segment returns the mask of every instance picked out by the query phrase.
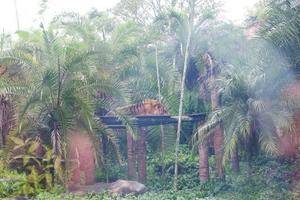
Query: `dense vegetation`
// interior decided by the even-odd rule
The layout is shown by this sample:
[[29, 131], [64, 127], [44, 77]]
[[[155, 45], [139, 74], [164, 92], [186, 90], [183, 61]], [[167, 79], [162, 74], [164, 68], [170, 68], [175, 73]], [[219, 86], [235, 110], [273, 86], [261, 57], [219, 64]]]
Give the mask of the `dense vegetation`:
[[[49, 199], [154, 199], [229, 199], [297, 199], [300, 195], [300, 184], [295, 175], [299, 169], [299, 151], [289, 157], [284, 154], [279, 141], [283, 134], [295, 134], [294, 115], [300, 109], [300, 96], [286, 92], [289, 85], [298, 81], [300, 72], [300, 8], [296, 0], [261, 0], [250, 13], [244, 28], [224, 21], [220, 17], [222, 4], [216, 1], [192, 0], [166, 1], [138, 0], [121, 0], [114, 9], [104, 12], [93, 10], [83, 16], [76, 13], [63, 13], [53, 18], [51, 22], [32, 30], [19, 30], [12, 36], [3, 32], [1, 36], [0, 60], [0, 197], [25, 196], [40, 200]], [[125, 131], [115, 132], [104, 125], [95, 115], [115, 114], [126, 125], [127, 131], [135, 140], [139, 138], [138, 131], [130, 121], [128, 114], [120, 111], [120, 107], [141, 102], [146, 99], [155, 99], [164, 105], [169, 114], [178, 116], [178, 125], [155, 126], [146, 128], [147, 158], [147, 192], [139, 196], [113, 197], [107, 193], [91, 194], [81, 197], [66, 193], [66, 185], [71, 172], [63, 162], [68, 157], [67, 145], [68, 134], [74, 130], [82, 130], [93, 137], [97, 160], [96, 179], [100, 182], [110, 182], [119, 179], [127, 179], [127, 162], [130, 158], [126, 153], [129, 147]], [[208, 113], [205, 122], [199, 124], [182, 122], [182, 114]], [[47, 1], [43, 1], [42, 8], [46, 8]]]

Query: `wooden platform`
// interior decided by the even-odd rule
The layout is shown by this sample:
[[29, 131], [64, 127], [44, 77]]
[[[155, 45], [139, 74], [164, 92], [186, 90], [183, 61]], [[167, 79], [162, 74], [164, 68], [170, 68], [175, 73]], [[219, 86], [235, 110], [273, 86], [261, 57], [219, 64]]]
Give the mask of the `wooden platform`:
[[[136, 115], [138, 116], [130, 117], [129, 119], [131, 124], [135, 126], [142, 127], [153, 126], [160, 125], [175, 124], [177, 123], [179, 118], [178, 116], [164, 115]], [[121, 119], [117, 117], [113, 116], [98, 116], [98, 119], [104, 124], [106, 128], [115, 129], [125, 129], [126, 127]], [[194, 123], [202, 121], [206, 119], [206, 113], [199, 113], [195, 114], [191, 114], [182, 116], [182, 122], [187, 123], [187, 122]]]

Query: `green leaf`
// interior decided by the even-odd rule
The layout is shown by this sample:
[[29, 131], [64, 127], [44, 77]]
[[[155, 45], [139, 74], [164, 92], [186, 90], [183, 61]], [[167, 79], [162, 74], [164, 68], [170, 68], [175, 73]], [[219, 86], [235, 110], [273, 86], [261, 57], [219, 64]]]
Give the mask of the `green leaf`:
[[31, 144], [31, 145], [28, 150], [29, 153], [32, 154], [39, 148], [41, 144], [39, 142], [35, 141]]
[[17, 145], [20, 146], [24, 146], [25, 144], [25, 142], [21, 139], [17, 137], [11, 136], [10, 139], [11, 140]]

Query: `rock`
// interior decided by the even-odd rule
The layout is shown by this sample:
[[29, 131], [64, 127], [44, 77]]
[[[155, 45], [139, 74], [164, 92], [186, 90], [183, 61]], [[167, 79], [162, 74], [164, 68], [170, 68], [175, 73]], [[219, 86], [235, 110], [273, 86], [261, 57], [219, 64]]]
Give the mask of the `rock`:
[[105, 192], [107, 189], [109, 184], [107, 183], [96, 183], [96, 184], [84, 186], [80, 186], [75, 188], [71, 188], [71, 190], [69, 187], [69, 192], [71, 192], [76, 195], [79, 196], [83, 196], [87, 194], [92, 193], [96, 194], [98, 193]]
[[111, 183], [108, 187], [108, 192], [112, 194], [118, 194], [123, 196], [124, 195], [130, 194], [137, 195], [145, 193], [147, 189], [146, 189], [145, 185], [142, 184], [138, 182], [134, 181], [122, 180], [118, 180], [118, 181]]

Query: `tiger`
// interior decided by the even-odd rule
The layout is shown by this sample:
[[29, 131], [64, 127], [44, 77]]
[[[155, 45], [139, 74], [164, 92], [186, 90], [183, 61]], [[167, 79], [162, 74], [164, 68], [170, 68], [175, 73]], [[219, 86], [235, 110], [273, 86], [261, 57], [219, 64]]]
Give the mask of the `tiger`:
[[[166, 107], [157, 100], [153, 99], [146, 99], [140, 103], [128, 105], [123, 107], [120, 107], [115, 110], [118, 112], [124, 112], [128, 114], [133, 116], [140, 115], [161, 115], [168, 114]], [[113, 112], [111, 111], [107, 113], [108, 116], [112, 116], [113, 114]]]

